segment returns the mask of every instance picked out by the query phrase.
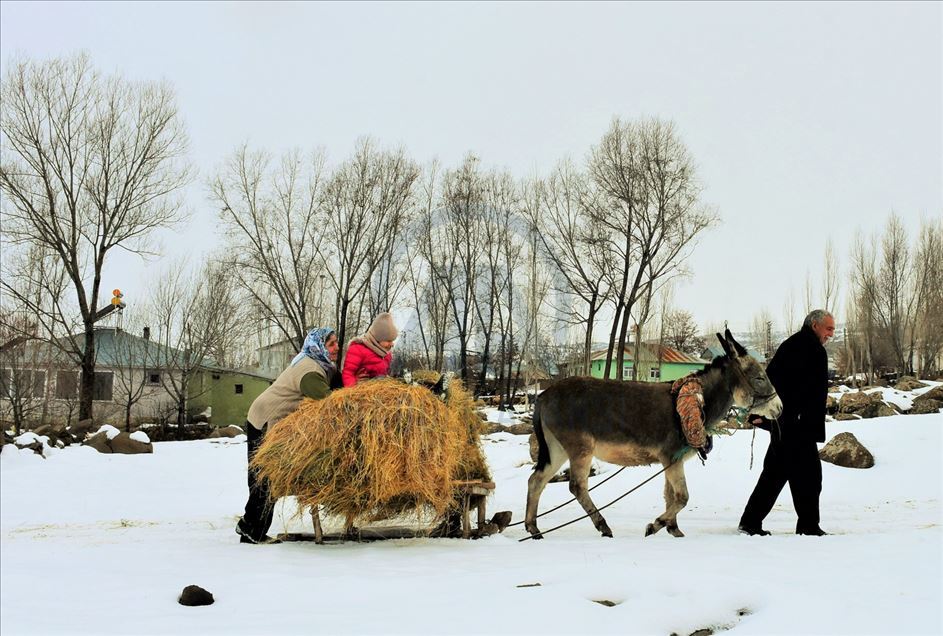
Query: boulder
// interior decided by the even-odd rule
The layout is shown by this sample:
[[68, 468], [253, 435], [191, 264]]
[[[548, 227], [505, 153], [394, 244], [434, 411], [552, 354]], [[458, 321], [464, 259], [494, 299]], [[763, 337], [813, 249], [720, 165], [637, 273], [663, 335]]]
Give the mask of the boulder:
[[533, 423], [518, 423], [505, 427], [506, 432], [516, 435], [530, 435], [534, 430]]
[[130, 433], [122, 432], [110, 440], [112, 452], [122, 454], [140, 454], [153, 453], [153, 444], [149, 442], [143, 442], [132, 438]]
[[839, 412], [834, 415], [833, 418], [838, 421], [842, 421], [853, 420], [861, 419], [861, 417], [857, 415], [848, 413], [843, 413]]
[[35, 440], [27, 442], [23, 441], [14, 443], [16, 447], [22, 450], [30, 450], [39, 455], [45, 457], [44, 452], [44, 443], [40, 440]]
[[857, 413], [868, 408], [872, 403], [870, 395], [861, 391], [849, 392], [842, 395], [840, 400], [838, 409], [839, 413], [844, 413], [848, 414]]
[[916, 403], [930, 400], [939, 401], [943, 401], [943, 386], [938, 386], [914, 398], [913, 402]]
[[871, 415], [867, 417], [882, 417], [898, 415], [899, 414], [893, 407], [888, 405], [885, 403], [881, 403], [870, 410]]
[[929, 400], [914, 401], [913, 406], [907, 414], [925, 414], [938, 413], [943, 406], [943, 401], [928, 399]]
[[836, 413], [839, 409], [839, 400], [829, 395], [826, 400], [826, 411], [828, 414], [832, 414]]
[[231, 438], [245, 434], [244, 430], [239, 426], [232, 425], [216, 429], [208, 436], [211, 438]]
[[153, 453], [153, 443], [146, 443], [132, 438], [130, 434], [122, 431], [109, 440], [106, 432], [100, 432], [87, 439], [83, 444], [93, 448], [101, 453], [109, 454], [113, 453], [126, 454], [130, 454]]
[[213, 594], [198, 585], [188, 585], [183, 590], [178, 600], [181, 605], [190, 606], [202, 606], [214, 604], [214, 599]]
[[113, 453], [110, 443], [105, 432], [100, 432], [86, 439], [83, 444], [92, 448], [93, 448], [99, 452], [108, 454]]
[[69, 432], [78, 439], [81, 439], [95, 427], [94, 419], [89, 418], [88, 419], [80, 420], [69, 428]]
[[912, 391], [916, 389], [923, 388], [927, 386], [926, 384], [911, 376], [903, 376], [894, 386], [895, 389], [901, 391]]
[[820, 459], [839, 466], [859, 469], [870, 468], [874, 466], [874, 458], [871, 452], [859, 442], [853, 434], [848, 432], [843, 432], [833, 437], [819, 452]]
[[482, 423], [481, 432], [482, 435], [486, 435], [494, 433], [503, 432], [507, 432], [508, 428], [503, 425], [495, 422], [486, 421]]

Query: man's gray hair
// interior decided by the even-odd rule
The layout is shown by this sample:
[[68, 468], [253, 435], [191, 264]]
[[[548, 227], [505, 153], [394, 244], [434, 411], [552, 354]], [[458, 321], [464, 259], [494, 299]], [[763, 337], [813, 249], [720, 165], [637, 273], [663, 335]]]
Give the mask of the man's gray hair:
[[803, 325], [807, 327], [811, 327], [813, 322], [821, 322], [824, 318], [829, 317], [834, 318], [834, 316], [829, 312], [823, 309], [817, 309], [812, 311], [808, 314], [804, 320]]

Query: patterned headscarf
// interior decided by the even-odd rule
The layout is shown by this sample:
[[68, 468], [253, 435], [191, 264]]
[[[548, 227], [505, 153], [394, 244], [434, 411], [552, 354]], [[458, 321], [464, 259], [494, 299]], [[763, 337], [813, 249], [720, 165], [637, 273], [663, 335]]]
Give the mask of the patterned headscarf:
[[306, 337], [301, 352], [298, 353], [292, 361], [291, 366], [293, 366], [306, 357], [309, 357], [321, 365], [327, 373], [329, 378], [337, 370], [335, 364], [330, 360], [325, 344], [331, 335], [335, 333], [335, 329], [328, 327], [324, 327], [311, 330]]

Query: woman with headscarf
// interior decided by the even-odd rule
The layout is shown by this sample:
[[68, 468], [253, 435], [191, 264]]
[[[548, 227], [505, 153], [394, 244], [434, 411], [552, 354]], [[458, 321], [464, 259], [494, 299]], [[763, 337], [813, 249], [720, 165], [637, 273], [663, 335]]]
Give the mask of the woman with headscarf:
[[[246, 429], [248, 440], [247, 451], [250, 464], [261, 443], [268, 426], [272, 425], [295, 410], [304, 398], [322, 399], [330, 393], [334, 379], [337, 375], [336, 361], [339, 345], [334, 329], [325, 327], [311, 330], [307, 336], [301, 351], [267, 389], [254, 400], [247, 415]], [[236, 533], [240, 535], [240, 542], [255, 544], [273, 542], [267, 535], [273, 516], [273, 507], [267, 483], [257, 478], [256, 472], [249, 468], [248, 473], [249, 494], [244, 514], [237, 523]]]
[[392, 357], [393, 342], [398, 334], [398, 330], [393, 321], [392, 315], [387, 312], [378, 314], [366, 332], [351, 341], [345, 355], [342, 375], [343, 385], [346, 387], [355, 385], [360, 379], [368, 379], [388, 375]]

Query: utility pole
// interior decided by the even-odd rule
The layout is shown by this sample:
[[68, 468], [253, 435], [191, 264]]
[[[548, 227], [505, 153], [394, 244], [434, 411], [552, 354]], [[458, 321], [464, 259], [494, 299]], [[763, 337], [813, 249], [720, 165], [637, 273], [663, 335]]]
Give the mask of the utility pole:
[[769, 361], [771, 357], [772, 353], [771, 334], [772, 321], [766, 321], [766, 360]]

